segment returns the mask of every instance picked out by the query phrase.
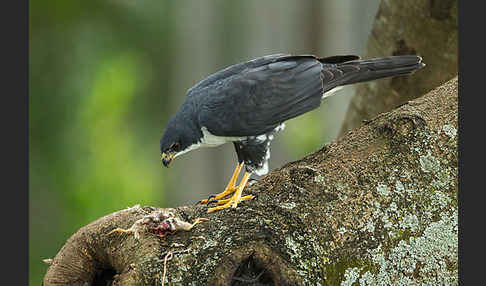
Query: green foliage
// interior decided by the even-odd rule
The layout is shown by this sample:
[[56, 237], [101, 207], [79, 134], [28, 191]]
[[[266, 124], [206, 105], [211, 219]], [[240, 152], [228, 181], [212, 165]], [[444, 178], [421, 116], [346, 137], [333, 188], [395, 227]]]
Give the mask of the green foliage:
[[321, 106], [320, 109], [315, 110], [290, 120], [286, 124], [285, 132], [280, 135], [283, 139], [285, 145], [295, 158], [300, 158], [316, 151], [324, 145], [323, 139], [326, 133], [326, 124], [324, 123], [323, 110], [326, 106]]
[[[29, 252], [30, 285], [39, 285], [47, 267], [41, 260], [54, 256], [69, 236], [83, 226], [104, 215], [136, 204], [160, 206], [164, 204], [164, 176], [161, 172], [158, 143], [161, 128], [158, 124], [165, 119], [165, 113], [145, 113], [162, 99], [151, 96], [164, 90], [168, 84], [150, 85], [150, 74], [155, 73], [163, 77], [165, 72], [151, 66], [155, 55], [150, 49], [162, 46], [167, 39], [160, 30], [152, 29], [145, 33], [157, 33], [158, 38], [149, 36], [152, 42], [136, 40], [143, 37], [135, 23], [137, 18], [128, 18], [121, 26], [118, 21], [126, 11], [119, 6], [100, 2], [83, 5], [68, 1], [41, 2], [32, 0], [30, 9], [31, 23], [30, 45], [29, 148], [29, 213], [30, 217]], [[130, 33], [122, 34], [119, 29], [125, 26]]]
[[[258, 16], [248, 7], [256, 7], [261, 2], [230, 4], [226, 1], [217, 1], [201, 5], [213, 5], [204, 11], [210, 15], [205, 26], [195, 20], [202, 11], [187, 12], [200, 2], [148, 1], [30, 1], [29, 68], [29, 258], [30, 285], [39, 285], [47, 267], [41, 260], [53, 257], [69, 237], [81, 227], [106, 214], [137, 204], [165, 207], [169, 196], [166, 191], [188, 195], [192, 192], [185, 184], [192, 179], [184, 174], [169, 173], [160, 166], [159, 141], [163, 126], [183, 99], [183, 91], [216, 69], [242, 60], [276, 52], [312, 53], [311, 48], [296, 52], [296, 48], [288, 46], [289, 40], [276, 39], [274, 44], [248, 52], [254, 36], [247, 26]], [[321, 124], [323, 113], [322, 109], [290, 121], [286, 129], [273, 144], [284, 144], [283, 152], [300, 157], [320, 148], [326, 127]], [[193, 53], [210, 45], [207, 57], [213, 48], [221, 52], [212, 53], [212, 58], [203, 63], [211, 67], [201, 68], [201, 62], [180, 62], [186, 58], [178, 49]], [[213, 187], [201, 188], [202, 192], [213, 193], [229, 179], [221, 177], [220, 170], [212, 163], [200, 172], [214, 181]], [[290, 26], [298, 20], [290, 19], [271, 23], [276, 30], [288, 20]], [[189, 46], [187, 37], [193, 36], [200, 40], [199, 45]], [[268, 4], [266, 15], [274, 14], [275, 3]], [[223, 162], [225, 156], [235, 156], [221, 152], [219, 160]], [[193, 34], [179, 34], [189, 29]], [[272, 158], [278, 157], [277, 152], [272, 152]], [[295, 43], [305, 47], [311, 44]], [[296, 28], [292, 33], [302, 32]]]
[[160, 192], [155, 183], [157, 174], [151, 170], [151, 164], [145, 164], [143, 158], [148, 154], [140, 154], [139, 146], [135, 136], [136, 132], [135, 127], [126, 122], [127, 113], [135, 96], [138, 81], [137, 72], [137, 67], [134, 55], [128, 54], [120, 54], [104, 60], [95, 67], [95, 73], [93, 85], [78, 109], [74, 126], [75, 133], [70, 134], [74, 137], [79, 136], [84, 142], [77, 151], [82, 160], [74, 161], [74, 169], [81, 171], [73, 174], [70, 181], [75, 183], [69, 186], [69, 194], [74, 204], [86, 211], [91, 210], [95, 213], [86, 213], [88, 219], [95, 219], [99, 214], [99, 210], [106, 212], [117, 210], [123, 205], [146, 204], [154, 203], [157, 196], [156, 191]]

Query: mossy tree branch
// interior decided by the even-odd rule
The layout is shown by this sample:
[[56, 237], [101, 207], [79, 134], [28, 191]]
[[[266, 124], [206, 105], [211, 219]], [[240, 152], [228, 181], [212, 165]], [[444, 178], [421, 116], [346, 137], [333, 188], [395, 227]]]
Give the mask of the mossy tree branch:
[[[457, 284], [457, 209], [458, 173], [457, 138], [458, 98], [456, 77], [426, 95], [379, 116], [335, 142], [326, 145], [319, 151], [275, 170], [256, 183], [247, 187], [245, 192], [258, 196], [254, 200], [241, 203], [237, 208], [207, 214], [204, 206], [186, 206], [168, 210], [182, 220], [190, 222], [199, 217], [207, 217], [209, 221], [198, 224], [191, 230], [161, 237], [148, 232], [142, 232], [138, 241], [134, 235], [122, 233], [107, 234], [117, 227], [128, 228], [136, 221], [153, 212], [154, 208], [135, 207], [107, 215], [82, 228], [69, 239], [53, 260], [44, 278], [44, 285], [89, 285], [111, 281], [115, 285], [161, 285], [165, 263], [166, 269], [165, 285], [246, 285], [251, 279], [260, 285], [349, 285], [359, 280], [360, 285], [391, 284], [416, 285], [426, 282], [434, 285]], [[169, 250], [174, 254], [172, 260], [164, 261]]]

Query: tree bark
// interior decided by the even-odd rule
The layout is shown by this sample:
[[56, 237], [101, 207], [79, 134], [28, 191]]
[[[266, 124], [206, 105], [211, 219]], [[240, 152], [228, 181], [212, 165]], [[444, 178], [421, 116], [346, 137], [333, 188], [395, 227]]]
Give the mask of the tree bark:
[[[458, 108], [457, 77], [425, 95], [378, 117], [335, 142], [326, 145], [315, 153], [277, 169], [245, 189], [245, 193], [255, 195], [256, 199], [243, 202], [236, 208], [207, 214], [204, 206], [188, 206], [162, 210], [171, 212], [181, 220], [190, 222], [200, 216], [210, 220], [199, 224], [189, 231], [180, 231], [161, 237], [148, 231], [142, 231], [138, 240], [134, 234], [108, 233], [118, 227], [129, 228], [138, 220], [158, 209], [147, 207], [135, 207], [110, 214], [83, 227], [70, 238], [51, 262], [43, 281], [44, 285], [110, 285], [162, 285], [162, 278], [166, 285], [350, 285], [354, 282], [364, 285], [438, 285], [458, 283], [457, 210], [458, 163], [457, 148]], [[167, 261], [169, 251], [174, 255]]]
[[458, 37], [457, 0], [410, 0], [408, 1], [382, 1], [378, 10], [376, 17], [368, 42], [365, 58], [369, 58], [395, 55], [416, 54], [422, 56], [427, 66], [410, 76], [390, 78], [359, 84], [348, 108], [340, 132], [340, 136], [360, 125], [363, 120], [367, 120], [380, 113], [388, 111], [427, 92], [454, 77], [458, 72]]

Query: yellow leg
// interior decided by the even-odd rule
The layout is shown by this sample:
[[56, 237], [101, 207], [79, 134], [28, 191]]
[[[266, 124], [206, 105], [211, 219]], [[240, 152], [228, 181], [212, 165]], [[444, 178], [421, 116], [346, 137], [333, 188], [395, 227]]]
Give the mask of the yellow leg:
[[[231, 199], [231, 198], [229, 199], [225, 199], [219, 200], [215, 203], [218, 205], [223, 205], [230, 201]], [[250, 195], [246, 195], [248, 196], [244, 196], [240, 198], [240, 202], [241, 201], [249, 200], [254, 198], [254, 196]]]
[[[238, 163], [230, 180], [227, 186], [223, 192], [210, 199], [213, 200], [218, 200], [225, 197], [226, 196], [235, 192], [236, 190], [236, 181], [240, 173], [242, 168], [243, 168], [244, 162], [240, 163]], [[206, 204], [211, 200], [209, 199], [205, 199], [207, 200], [202, 200], [201, 199], [200, 204]]]
[[237, 207], [238, 203], [244, 200], [248, 200], [253, 198], [252, 194], [241, 198], [242, 192], [246, 185], [250, 177], [251, 173], [245, 172], [245, 174], [240, 184], [237, 188], [233, 195], [230, 199], [226, 200], [225, 201], [223, 205], [218, 206], [211, 208], [209, 208], [207, 212], [209, 213], [220, 210], [225, 209], [230, 207], [235, 208]]

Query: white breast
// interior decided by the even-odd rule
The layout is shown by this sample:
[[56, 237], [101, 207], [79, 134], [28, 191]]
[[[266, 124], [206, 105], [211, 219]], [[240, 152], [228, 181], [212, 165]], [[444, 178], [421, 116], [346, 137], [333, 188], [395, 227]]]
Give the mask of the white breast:
[[182, 151], [178, 153], [173, 157], [175, 157], [179, 156], [193, 150], [195, 150], [202, 147], [216, 147], [223, 144], [234, 141], [243, 140], [247, 138], [245, 137], [231, 137], [217, 136], [210, 133], [206, 127], [202, 127], [201, 130], [203, 134], [203, 136], [199, 142], [189, 146], [189, 147]]
[[203, 138], [202, 138], [200, 143], [202, 148], [203, 147], [215, 147], [229, 142], [243, 140], [247, 138], [245, 137], [231, 137], [217, 136], [210, 133], [206, 127], [202, 127], [201, 130], [203, 134]]

